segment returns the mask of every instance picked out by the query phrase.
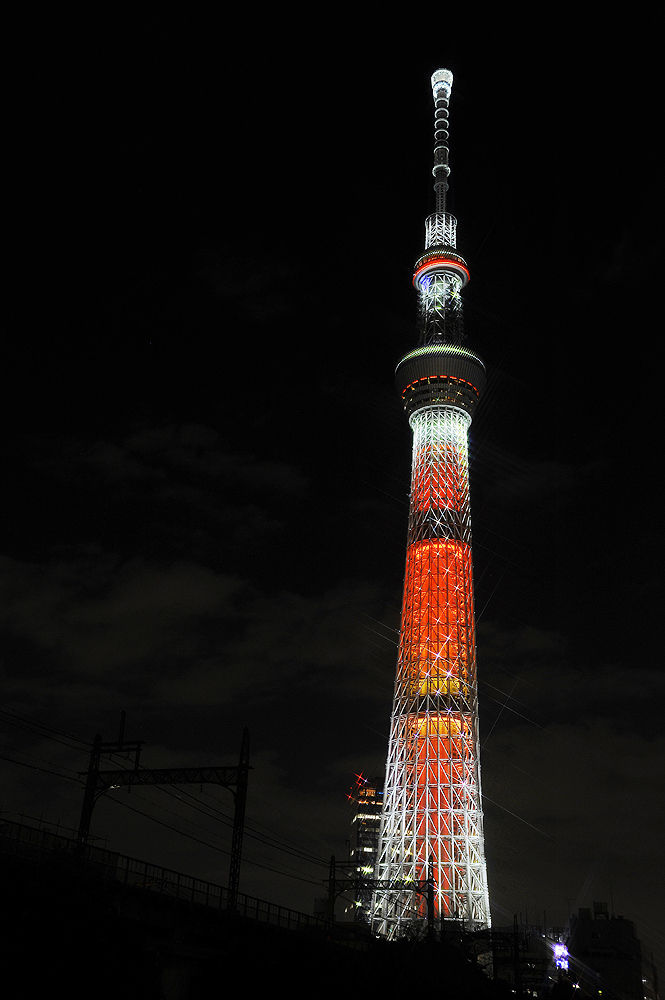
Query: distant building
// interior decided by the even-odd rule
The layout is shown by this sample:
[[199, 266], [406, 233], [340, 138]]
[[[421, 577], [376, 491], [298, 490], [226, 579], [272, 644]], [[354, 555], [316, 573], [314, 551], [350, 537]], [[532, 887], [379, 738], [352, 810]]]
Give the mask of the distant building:
[[601, 995], [612, 1000], [642, 1000], [644, 995], [642, 969], [641, 944], [636, 936], [633, 923], [622, 916], [609, 915], [606, 902], [593, 902], [593, 912], [588, 908], [580, 908], [577, 915], [570, 918], [567, 944], [570, 957], [570, 977], [579, 983], [580, 997]]
[[[556, 996], [562, 980], [566, 981], [569, 957], [564, 939], [564, 929], [541, 926], [519, 922], [515, 916], [513, 926], [493, 927], [491, 933], [493, 977], [509, 986], [512, 993], [525, 998], [548, 998]], [[606, 1000], [597, 996], [594, 1000]], [[579, 1000], [576, 992], [574, 1000]]]
[[[350, 856], [353, 872], [359, 879], [370, 880], [377, 878], [375, 874], [379, 839], [379, 830], [383, 800], [382, 782], [376, 779], [365, 778], [360, 774], [352, 791], [351, 797], [356, 807], [352, 822], [353, 829], [350, 844]], [[372, 893], [372, 889], [357, 888], [354, 896], [354, 919], [361, 922], [369, 922]]]
[[609, 916], [606, 904], [595, 902], [593, 909], [581, 908], [576, 916], [572, 916], [567, 927], [544, 927], [525, 924], [515, 918], [513, 927], [492, 927], [493, 977], [506, 983], [513, 992], [522, 997], [586, 1000], [657, 1000], [657, 973], [650, 962], [643, 964], [640, 943], [636, 936], [633, 923], [620, 916]]

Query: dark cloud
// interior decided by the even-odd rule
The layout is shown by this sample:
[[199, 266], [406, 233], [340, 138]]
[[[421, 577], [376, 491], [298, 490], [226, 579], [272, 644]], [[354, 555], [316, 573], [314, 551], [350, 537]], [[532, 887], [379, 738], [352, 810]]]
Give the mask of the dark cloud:
[[33, 647], [33, 654], [53, 660], [65, 671], [90, 675], [112, 674], [115, 681], [138, 664], [164, 662], [178, 657], [189, 658], [193, 652], [191, 642], [208, 618], [217, 620], [230, 612], [232, 596], [242, 587], [241, 580], [216, 574], [202, 567], [189, 564], [150, 565], [140, 559], [124, 562], [96, 557], [88, 560], [37, 566], [6, 559], [2, 561], [3, 627], [7, 634], [20, 638]]

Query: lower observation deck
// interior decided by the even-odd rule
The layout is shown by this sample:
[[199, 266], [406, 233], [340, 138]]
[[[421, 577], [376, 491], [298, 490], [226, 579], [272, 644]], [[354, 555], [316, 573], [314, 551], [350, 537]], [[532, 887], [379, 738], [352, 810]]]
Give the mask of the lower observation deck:
[[464, 410], [472, 416], [486, 381], [485, 367], [481, 359], [470, 349], [453, 344], [441, 343], [419, 347], [405, 355], [398, 364], [395, 372], [396, 384], [402, 398], [407, 415], [411, 416], [416, 410], [433, 405], [453, 406]]

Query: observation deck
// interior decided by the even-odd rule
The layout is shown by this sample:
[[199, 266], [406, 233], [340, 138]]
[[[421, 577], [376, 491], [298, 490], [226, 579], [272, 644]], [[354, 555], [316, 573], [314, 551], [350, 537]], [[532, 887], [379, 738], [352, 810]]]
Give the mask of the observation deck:
[[472, 416], [486, 381], [485, 367], [481, 359], [470, 349], [456, 344], [439, 343], [419, 347], [406, 354], [397, 365], [395, 376], [397, 388], [403, 400], [405, 411], [409, 417], [422, 408], [435, 405], [457, 407]]
[[448, 248], [437, 248], [427, 251], [418, 258], [414, 271], [413, 284], [416, 289], [422, 290], [426, 276], [433, 274], [451, 274], [457, 276], [461, 281], [462, 286], [466, 285], [471, 277], [464, 258]]

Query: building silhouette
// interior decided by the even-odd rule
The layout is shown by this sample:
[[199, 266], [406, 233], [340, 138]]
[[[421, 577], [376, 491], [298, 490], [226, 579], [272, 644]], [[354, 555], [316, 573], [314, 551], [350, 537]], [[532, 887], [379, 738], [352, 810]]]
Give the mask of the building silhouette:
[[636, 936], [633, 922], [620, 915], [610, 915], [605, 902], [593, 902], [593, 908], [579, 908], [578, 913], [570, 918], [567, 937], [571, 978], [577, 981], [581, 996], [600, 996], [614, 1000], [640, 1000], [645, 994], [643, 986], [643, 966], [640, 940]]

